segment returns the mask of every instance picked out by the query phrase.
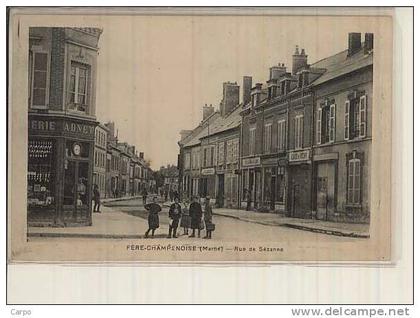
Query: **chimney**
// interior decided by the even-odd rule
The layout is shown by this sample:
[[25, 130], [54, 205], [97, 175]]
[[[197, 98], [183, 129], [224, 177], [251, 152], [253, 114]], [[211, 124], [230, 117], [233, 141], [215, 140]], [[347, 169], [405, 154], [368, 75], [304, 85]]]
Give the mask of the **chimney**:
[[252, 77], [250, 76], [243, 76], [243, 96], [242, 100], [243, 104], [244, 105], [248, 104], [251, 100], [252, 79]]
[[270, 71], [269, 78], [270, 80], [274, 79], [278, 79], [286, 73], [286, 68], [284, 64], [285, 63], [281, 64], [280, 63], [276, 66], [274, 66], [270, 67]]
[[214, 108], [211, 103], [209, 106], [206, 103], [204, 107], [203, 105], [203, 121], [213, 114], [214, 112]]
[[301, 53], [299, 53], [299, 47], [296, 45], [295, 53], [293, 55], [292, 70], [292, 74], [295, 75], [298, 70], [304, 67], [307, 67], [307, 56], [304, 49], [301, 50]]
[[144, 159], [144, 152], [139, 152], [139, 157], [140, 159]]
[[348, 56], [350, 56], [357, 52], [361, 47], [361, 33], [357, 33], [353, 32], [348, 34]]
[[239, 104], [239, 86], [236, 82], [234, 83], [228, 82], [224, 82], [223, 85], [223, 98], [222, 98], [220, 111], [222, 116], [226, 116], [227, 114], [231, 112], [232, 109]]
[[374, 38], [374, 34], [372, 33], [365, 33], [364, 49], [364, 53], [366, 54], [373, 50]]

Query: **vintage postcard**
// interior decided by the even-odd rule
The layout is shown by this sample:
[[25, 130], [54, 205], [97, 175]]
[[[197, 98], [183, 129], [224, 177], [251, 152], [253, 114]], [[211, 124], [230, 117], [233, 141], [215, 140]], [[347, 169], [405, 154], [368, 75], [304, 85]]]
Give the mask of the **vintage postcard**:
[[9, 262], [143, 262], [208, 264], [212, 263], [341, 262], [392, 262], [393, 233], [391, 203], [391, 128], [393, 45], [393, 18], [391, 9], [342, 9], [331, 14], [299, 9], [140, 9], [96, 8], [73, 10], [38, 8], [12, 8], [9, 23], [9, 119], [9, 180], [8, 232]]

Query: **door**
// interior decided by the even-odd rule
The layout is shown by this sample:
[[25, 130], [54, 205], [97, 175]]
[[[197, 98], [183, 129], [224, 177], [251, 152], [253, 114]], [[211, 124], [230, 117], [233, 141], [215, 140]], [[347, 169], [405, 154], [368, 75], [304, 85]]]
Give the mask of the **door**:
[[83, 219], [88, 219], [90, 215], [90, 210], [89, 212], [91, 194], [90, 196], [90, 185], [88, 181], [89, 171], [89, 163], [80, 161], [68, 160], [65, 166], [64, 181], [63, 210], [63, 216], [64, 220], [74, 219], [72, 220]]
[[275, 203], [276, 185], [276, 178], [275, 176], [271, 176], [271, 182], [270, 189], [271, 187], [270, 196], [270, 208], [271, 210], [275, 210]]
[[292, 217], [297, 217], [300, 212], [301, 207], [300, 196], [300, 185], [298, 184], [293, 184], [292, 191]]
[[217, 200], [217, 204], [220, 208], [224, 206], [224, 198], [225, 190], [224, 186], [225, 182], [224, 174], [220, 174], [219, 176], [218, 174], [218, 185]]
[[317, 180], [317, 215], [317, 219], [324, 220], [328, 220], [330, 216], [334, 214], [335, 210], [335, 166], [334, 162], [326, 162], [318, 165]]

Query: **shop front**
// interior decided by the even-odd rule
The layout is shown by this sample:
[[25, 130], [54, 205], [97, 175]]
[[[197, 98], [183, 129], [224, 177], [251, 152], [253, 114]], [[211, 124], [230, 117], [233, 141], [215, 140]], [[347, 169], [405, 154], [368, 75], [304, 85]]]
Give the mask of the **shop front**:
[[[263, 206], [262, 189], [262, 174], [261, 157], [253, 157], [249, 158], [243, 158], [241, 166], [242, 176], [242, 186], [241, 193], [242, 201], [241, 206], [246, 207], [248, 203], [247, 200], [251, 201], [250, 202], [250, 208], [257, 209], [261, 208]], [[248, 196], [246, 192], [249, 192]]]
[[94, 134], [97, 123], [93, 121], [64, 117], [56, 117], [47, 115], [29, 114], [28, 145], [27, 202], [28, 224], [32, 226], [58, 226], [91, 225], [92, 221], [91, 208], [91, 191], [93, 167]]
[[312, 167], [310, 159], [311, 157], [311, 152], [308, 148], [307, 150], [295, 151], [289, 153], [288, 172], [288, 201], [287, 205], [288, 209], [288, 215], [292, 217], [303, 218], [309, 218], [312, 216], [311, 209], [312, 187]]
[[210, 197], [212, 203], [214, 204], [216, 200], [216, 183], [215, 168], [205, 168], [201, 169], [201, 174], [199, 186], [199, 193], [200, 197], [204, 198], [205, 197]]
[[287, 161], [283, 158], [279, 159], [276, 157], [274, 158], [268, 158], [263, 160], [263, 180], [264, 188], [263, 186], [264, 207], [270, 211], [283, 212], [285, 211], [286, 193], [286, 173]]

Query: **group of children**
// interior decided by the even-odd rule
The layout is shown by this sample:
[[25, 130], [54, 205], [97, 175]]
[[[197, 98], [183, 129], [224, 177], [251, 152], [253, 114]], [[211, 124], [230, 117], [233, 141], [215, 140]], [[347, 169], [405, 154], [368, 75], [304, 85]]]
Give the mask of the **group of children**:
[[[215, 225], [212, 221], [212, 209], [210, 203], [210, 198], [205, 198], [204, 211], [203, 210], [198, 197], [194, 197], [192, 203], [188, 206], [188, 201], [183, 201], [183, 208], [181, 205], [177, 196], [174, 200], [169, 209], [169, 229], [168, 238], [177, 238], [177, 230], [178, 226], [182, 227], [184, 231], [184, 235], [188, 235], [190, 227], [192, 230], [192, 234], [188, 237], [195, 237], [196, 231], [199, 238], [202, 231], [205, 227], [206, 233], [205, 239], [212, 239], [212, 233], [215, 229]], [[157, 202], [157, 197], [154, 197], [152, 203], [146, 204], [144, 206], [149, 213], [148, 220], [149, 227], [145, 234], [146, 239], [151, 231], [151, 233], [153, 238], [155, 230], [159, 227], [159, 218], [158, 213], [162, 210], [160, 206]]]

